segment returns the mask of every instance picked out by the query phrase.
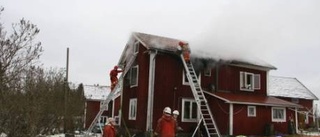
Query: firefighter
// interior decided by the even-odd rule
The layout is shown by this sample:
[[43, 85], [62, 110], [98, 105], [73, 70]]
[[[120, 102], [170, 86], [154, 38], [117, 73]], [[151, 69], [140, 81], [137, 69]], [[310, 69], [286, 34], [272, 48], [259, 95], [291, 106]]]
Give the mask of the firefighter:
[[116, 130], [114, 126], [115, 126], [115, 119], [113, 118], [108, 118], [108, 121], [104, 127], [103, 132], [103, 137], [116, 137]]
[[[176, 125], [176, 132], [182, 131], [183, 130], [180, 126], [179, 128], [177, 118], [179, 115], [179, 111], [177, 110], [175, 110], [172, 112], [173, 116], [174, 121], [175, 119]], [[177, 132], [176, 135], [177, 137]]]
[[162, 116], [158, 121], [156, 129], [154, 134], [156, 135], [154, 136], [165, 137], [175, 137], [176, 123], [176, 122], [172, 116], [171, 115], [171, 108], [169, 107], [165, 107], [163, 111], [163, 115]]
[[182, 54], [183, 56], [185, 61], [188, 63], [190, 63], [190, 50], [188, 45], [189, 44], [181, 41], [179, 43], [180, 48], [181, 46]]
[[118, 78], [117, 77], [118, 73], [123, 72], [123, 70], [118, 70], [118, 66], [114, 66], [114, 70], [113, 68], [110, 72], [111, 87], [111, 90], [112, 92], [115, 86], [116, 86], [118, 82]]

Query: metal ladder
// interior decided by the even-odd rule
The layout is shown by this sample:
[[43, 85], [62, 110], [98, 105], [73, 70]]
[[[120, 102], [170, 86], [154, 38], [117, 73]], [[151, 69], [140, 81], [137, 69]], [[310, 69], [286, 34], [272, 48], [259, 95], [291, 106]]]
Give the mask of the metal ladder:
[[211, 112], [207, 101], [205, 97], [200, 84], [193, 66], [191, 62], [186, 62], [184, 59], [183, 55], [181, 55], [181, 57], [183, 64], [185, 68], [186, 74], [187, 77], [195, 99], [198, 107], [200, 111], [200, 115], [201, 117], [198, 125], [196, 129], [197, 130], [200, 125], [200, 122], [203, 121], [203, 124], [205, 128], [207, 135], [211, 137], [219, 137], [221, 136], [219, 131], [217, 127]]
[[[101, 103], [100, 110], [97, 114], [93, 121], [91, 123], [87, 130], [87, 134], [91, 133], [94, 126], [100, 119], [100, 118], [104, 111], [106, 111], [108, 109], [108, 105], [110, 101], [114, 99], [117, 95], [121, 94], [121, 93], [123, 86], [123, 78], [125, 75], [130, 69], [136, 57], [134, 54], [129, 60], [128, 63], [127, 63], [123, 73], [121, 75], [119, 79], [117, 84], [113, 90], [114, 91], [110, 91], [109, 95], [107, 96], [106, 100], [105, 100]], [[100, 129], [102, 130], [101, 126]], [[101, 132], [102, 134], [102, 131]]]

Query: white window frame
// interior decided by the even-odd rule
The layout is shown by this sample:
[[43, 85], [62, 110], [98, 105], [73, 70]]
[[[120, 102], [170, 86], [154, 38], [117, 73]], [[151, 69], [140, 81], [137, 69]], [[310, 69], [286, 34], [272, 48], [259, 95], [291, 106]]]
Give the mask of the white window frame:
[[[138, 81], [139, 71], [139, 67], [137, 64], [135, 67], [134, 65], [131, 69], [130, 76], [130, 87], [137, 87], [138, 85]], [[136, 71], [136, 76], [133, 76], [134, 73], [133, 72], [135, 68], [137, 72]], [[133, 79], [135, 79], [136, 83], [133, 83]]]
[[[254, 91], [254, 86], [253, 88], [254, 84], [254, 73], [245, 72], [241, 71], [240, 74], [240, 90], [245, 91]], [[251, 80], [249, 85], [248, 82], [247, 76], [249, 75], [251, 76]]]
[[134, 43], [133, 50], [134, 54], [137, 54], [139, 51], [139, 47], [140, 43], [141, 42], [137, 41]]
[[[286, 122], [286, 109], [282, 107], [272, 107], [272, 111], [271, 116], [272, 118], [272, 122]], [[278, 112], [282, 113], [281, 112], [283, 113], [279, 115], [281, 115], [279, 119], [279, 116], [276, 116], [275, 112], [276, 113], [280, 113]]]
[[[197, 122], [197, 121], [199, 118], [199, 113], [197, 105], [195, 100], [193, 99], [187, 99], [183, 98], [182, 101], [182, 110], [181, 121], [184, 122]], [[190, 104], [190, 106], [187, 106], [190, 108], [189, 112], [187, 112], [189, 116], [189, 118], [185, 118], [186, 113], [185, 110], [187, 107], [186, 105], [185, 107], [185, 102], [189, 102]], [[196, 105], [196, 110], [194, 110], [193, 111], [192, 104]], [[198, 115], [194, 118], [192, 118], [194, 113], [192, 112], [196, 111], [196, 115]]]
[[211, 77], [211, 68], [205, 68], [204, 71], [204, 76]]
[[259, 74], [254, 74], [254, 89], [256, 90], [260, 90], [261, 88], [261, 75]]
[[[256, 117], [256, 106], [247, 106], [247, 113], [248, 117]], [[252, 112], [252, 113], [251, 114], [251, 112]]]
[[[182, 74], [183, 72], [182, 77], [182, 84], [185, 85], [190, 85], [190, 84], [187, 77], [186, 76], [185, 71], [184, 73], [185, 69], [184, 71], [183, 69]], [[201, 73], [197, 73], [200, 75], [197, 76], [200, 84], [201, 84]]]
[[128, 113], [129, 118], [127, 119], [132, 120], [136, 120], [137, 110], [137, 98], [132, 98], [131, 100], [130, 98], [129, 105], [129, 115]]

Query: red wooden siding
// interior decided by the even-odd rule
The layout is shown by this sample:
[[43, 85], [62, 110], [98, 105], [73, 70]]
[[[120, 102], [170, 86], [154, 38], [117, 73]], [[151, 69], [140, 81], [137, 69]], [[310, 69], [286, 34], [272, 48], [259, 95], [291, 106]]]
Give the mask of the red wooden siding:
[[[123, 93], [123, 107], [122, 105], [123, 111], [123, 118], [124, 118], [122, 122], [127, 122], [125, 123], [129, 129], [135, 129], [141, 131], [145, 131], [147, 110], [146, 111], [147, 106], [148, 96], [148, 83], [149, 77], [148, 79], [149, 69], [149, 55], [146, 51], [146, 48], [140, 44], [139, 49], [139, 51], [137, 55], [136, 60], [134, 65], [138, 65], [138, 85], [137, 87], [133, 87], [131, 88], [129, 84], [124, 84]], [[137, 98], [137, 115], [136, 120], [130, 120], [128, 119], [129, 107], [129, 100], [133, 98]], [[129, 83], [129, 81], [130, 75], [129, 77], [127, 72], [126, 80], [127, 79], [125, 82]]]
[[87, 104], [86, 115], [85, 128], [88, 128], [96, 116], [100, 110], [100, 101], [87, 101], [86, 104]]
[[[182, 72], [183, 68], [181, 60], [175, 55], [162, 54], [158, 54], [156, 57], [155, 81], [154, 88], [154, 98], [153, 125], [153, 129], [155, 129], [158, 120], [161, 116], [164, 108], [168, 106], [172, 108], [172, 111], [176, 109], [181, 113], [182, 101], [183, 98], [188, 98], [193, 99], [193, 96], [190, 87], [182, 84]], [[197, 123], [181, 123], [181, 114], [178, 119], [179, 124], [184, 130], [186, 132], [190, 131], [191, 132], [193, 131]]]
[[[266, 85], [267, 87], [266, 78], [266, 71], [254, 70], [254, 69], [235, 67], [237, 66], [222, 65], [219, 69], [219, 82], [218, 80], [219, 86], [219, 90], [222, 90], [234, 92], [240, 92], [244, 94], [249, 94], [266, 95]], [[241, 91], [240, 88], [240, 71], [248, 72], [256, 74], [260, 74], [260, 90], [254, 90], [254, 92], [248, 91]]]

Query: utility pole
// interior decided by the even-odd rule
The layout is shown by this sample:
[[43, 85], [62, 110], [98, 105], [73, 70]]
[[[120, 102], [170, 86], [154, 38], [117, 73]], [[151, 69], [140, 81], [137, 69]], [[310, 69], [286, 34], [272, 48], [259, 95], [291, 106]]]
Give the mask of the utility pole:
[[68, 79], [69, 63], [69, 48], [67, 48], [67, 52], [66, 63], [66, 77], [64, 83], [64, 120], [63, 118], [64, 122], [63, 120], [64, 126], [64, 134], [66, 134], [67, 130], [67, 107], [68, 91]]

